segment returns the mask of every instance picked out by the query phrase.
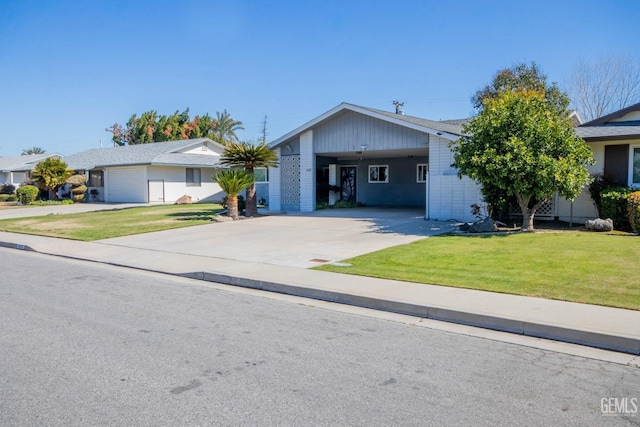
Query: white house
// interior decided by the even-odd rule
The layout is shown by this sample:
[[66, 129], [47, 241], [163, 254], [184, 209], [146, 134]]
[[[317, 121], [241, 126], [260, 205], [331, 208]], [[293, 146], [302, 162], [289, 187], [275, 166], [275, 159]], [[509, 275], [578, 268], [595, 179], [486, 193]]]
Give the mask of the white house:
[[55, 153], [48, 153], [44, 154], [36, 154], [8, 157], [0, 157], [0, 185], [6, 184], [15, 186], [16, 188], [26, 181], [30, 179], [31, 172], [39, 162], [50, 157], [60, 157], [60, 155]]
[[97, 190], [97, 195], [88, 198], [108, 202], [172, 203], [185, 194], [192, 197], [193, 202], [219, 202], [225, 195], [218, 185], [212, 181], [211, 176], [215, 171], [223, 150], [221, 145], [208, 138], [196, 139], [92, 149], [62, 158], [69, 168], [88, 175], [88, 188]]
[[274, 211], [314, 211], [318, 200], [332, 204], [339, 200], [358, 202], [374, 206], [403, 206], [424, 207], [426, 218], [444, 220], [472, 220], [471, 205], [482, 201], [479, 185], [467, 177], [459, 178], [456, 169], [452, 168], [453, 155], [448, 145], [462, 134], [461, 121], [434, 121], [345, 103], [343, 103], [272, 142], [271, 146], [279, 156], [280, 168], [269, 168], [269, 210]]

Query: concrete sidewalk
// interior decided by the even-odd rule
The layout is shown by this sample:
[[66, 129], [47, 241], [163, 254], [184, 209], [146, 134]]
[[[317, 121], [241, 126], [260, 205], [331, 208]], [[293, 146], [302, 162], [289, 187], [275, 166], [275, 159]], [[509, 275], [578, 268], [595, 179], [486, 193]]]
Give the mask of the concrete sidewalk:
[[234, 285], [324, 300], [486, 328], [640, 355], [640, 311], [628, 310], [495, 293], [331, 273], [263, 263], [231, 260], [222, 256], [174, 253], [163, 250], [115, 245], [103, 242], [82, 242], [60, 239], [0, 232], [0, 246], [104, 263]]

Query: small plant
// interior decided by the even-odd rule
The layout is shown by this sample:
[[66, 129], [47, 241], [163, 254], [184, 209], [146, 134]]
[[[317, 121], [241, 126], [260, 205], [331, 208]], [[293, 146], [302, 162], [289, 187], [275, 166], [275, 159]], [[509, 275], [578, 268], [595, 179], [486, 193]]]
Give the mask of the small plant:
[[478, 219], [483, 219], [489, 217], [487, 206], [482, 205], [475, 203], [471, 205], [471, 214]]
[[636, 191], [629, 194], [628, 199], [627, 198], [628, 204], [627, 208], [628, 210], [628, 217], [631, 228], [635, 233], [640, 233], [640, 191]]
[[258, 201], [258, 205], [265, 206], [267, 205], [266, 199], [263, 197], [261, 197]]
[[626, 230], [630, 229], [629, 218], [627, 207], [628, 204], [627, 199], [632, 190], [627, 187], [617, 187], [604, 190], [601, 194], [601, 218], [612, 218], [616, 230]]
[[592, 181], [589, 186], [589, 192], [593, 201], [596, 206], [598, 217], [604, 217], [602, 210], [602, 193], [607, 190], [613, 188], [618, 187], [617, 181], [609, 176], [602, 173], [592, 175]]
[[0, 202], [5, 202], [9, 200], [7, 199], [11, 196], [8, 194], [0, 194]]
[[18, 199], [20, 203], [25, 205], [33, 203], [37, 199], [40, 190], [36, 187], [31, 185], [25, 185], [18, 188], [16, 192]]
[[337, 201], [332, 205], [328, 206], [330, 208], [349, 208], [366, 207], [365, 203], [359, 202], [341, 200]]
[[14, 193], [16, 189], [15, 186], [14, 186], [10, 184], [6, 183], [1, 186], [0, 187], [0, 195], [3, 194], [9, 195]]

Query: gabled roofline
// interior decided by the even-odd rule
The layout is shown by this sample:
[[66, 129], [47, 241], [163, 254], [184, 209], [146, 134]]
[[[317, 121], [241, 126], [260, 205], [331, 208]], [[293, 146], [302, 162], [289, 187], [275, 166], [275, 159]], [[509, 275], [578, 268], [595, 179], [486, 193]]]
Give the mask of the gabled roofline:
[[[189, 148], [202, 144], [203, 142], [207, 142], [212, 144], [218, 147], [222, 150], [224, 150], [224, 146], [218, 142], [211, 139], [207, 137], [202, 137], [204, 138], [199, 138], [193, 139], [193, 142], [187, 145], [165, 152], [168, 153], [175, 153], [184, 150], [185, 148]], [[166, 141], [169, 142], [176, 142], [174, 141]]]
[[342, 103], [290, 132], [273, 141], [269, 144], [271, 148], [275, 148], [295, 136], [303, 133], [321, 122], [338, 113], [346, 110], [355, 112], [401, 126], [415, 130], [435, 135], [450, 140], [457, 140], [461, 136], [450, 133], [415, 124], [404, 120], [391, 117], [363, 108], [353, 104], [342, 102]]
[[633, 111], [640, 110], [640, 103], [637, 103], [622, 109], [601, 117], [580, 125], [584, 127], [588, 126], [592, 126], [601, 125], [613, 119], [620, 118], [628, 113]]

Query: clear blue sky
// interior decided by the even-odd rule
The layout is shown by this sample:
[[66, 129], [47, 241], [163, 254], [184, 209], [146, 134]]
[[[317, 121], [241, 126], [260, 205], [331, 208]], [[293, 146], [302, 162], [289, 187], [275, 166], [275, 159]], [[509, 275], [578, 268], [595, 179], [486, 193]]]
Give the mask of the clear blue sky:
[[481, 0], [350, 1], [200, 1], [0, 0], [0, 156], [19, 155], [24, 148], [38, 146], [65, 155], [112, 143], [105, 129], [115, 122], [124, 124], [132, 114], [154, 109], [163, 115], [190, 107], [191, 116], [225, 110], [245, 124], [242, 139], [258, 139], [262, 118], [268, 115], [268, 140], [273, 140], [344, 101], [392, 111], [392, 100], [404, 101], [407, 114], [436, 120], [468, 117], [473, 111], [469, 100], [473, 92], [490, 81], [496, 70], [524, 61], [535, 61], [552, 80], [564, 85], [578, 58], [596, 58], [611, 52], [640, 58], [640, 0], [485, 1]]

